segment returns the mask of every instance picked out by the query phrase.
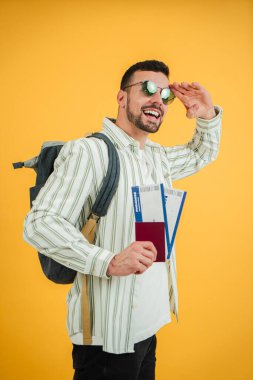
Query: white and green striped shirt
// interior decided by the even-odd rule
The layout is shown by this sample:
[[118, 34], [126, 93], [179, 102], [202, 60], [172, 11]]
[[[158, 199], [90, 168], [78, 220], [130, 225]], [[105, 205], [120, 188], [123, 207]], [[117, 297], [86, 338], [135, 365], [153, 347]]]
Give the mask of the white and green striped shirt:
[[[117, 354], [134, 351], [133, 299], [136, 294], [136, 275], [107, 277], [106, 273], [108, 265], [112, 258], [134, 241], [134, 216], [131, 191], [131, 186], [145, 184], [141, 162], [138, 158], [139, 143], [114, 124], [112, 119], [104, 118], [102, 131], [110, 138], [118, 151], [120, 162], [120, 178], [118, 188], [105, 217], [100, 219], [95, 245], [89, 244], [80, 231], [90, 212], [106, 172], [108, 163], [107, 147], [103, 141], [93, 138], [82, 138], [66, 142], [55, 162], [55, 169], [40, 192], [25, 220], [24, 227], [24, 239], [42, 253], [60, 263], [78, 272], [73, 285], [68, 294], [67, 301], [68, 306], [67, 327], [70, 338], [82, 333], [81, 298], [82, 272], [88, 275], [88, 294], [90, 305], [93, 343], [102, 342], [103, 350]], [[215, 106], [217, 116], [210, 120], [196, 118], [196, 127], [193, 138], [188, 144], [171, 147], [163, 147], [148, 140], [145, 145], [145, 154], [152, 165], [151, 176], [155, 184], [163, 182], [166, 186], [171, 186], [172, 181], [193, 174], [216, 158], [219, 146], [222, 107]], [[168, 275], [173, 289], [170, 295], [174, 313], [178, 319], [178, 301], [175, 252], [171, 256]]]

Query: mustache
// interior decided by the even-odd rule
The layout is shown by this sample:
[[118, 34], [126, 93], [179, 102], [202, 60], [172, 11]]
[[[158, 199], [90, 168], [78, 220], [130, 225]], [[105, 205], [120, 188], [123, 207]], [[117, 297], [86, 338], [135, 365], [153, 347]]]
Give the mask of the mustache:
[[142, 111], [143, 110], [151, 108], [156, 109], [159, 111], [160, 111], [162, 117], [164, 113], [160, 106], [157, 106], [157, 103], [151, 103], [153, 104], [142, 107]]

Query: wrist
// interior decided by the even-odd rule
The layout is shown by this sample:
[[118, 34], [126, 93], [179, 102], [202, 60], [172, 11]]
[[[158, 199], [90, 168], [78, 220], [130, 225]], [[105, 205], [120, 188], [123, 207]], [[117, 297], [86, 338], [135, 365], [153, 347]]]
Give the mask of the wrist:
[[116, 255], [115, 255], [110, 262], [108, 266], [106, 274], [108, 275], [106, 276], [112, 276], [114, 272], [115, 263], [116, 257]]
[[207, 120], [214, 119], [212, 118], [216, 117], [216, 112], [214, 106], [212, 107], [206, 111], [203, 115], [197, 117]]

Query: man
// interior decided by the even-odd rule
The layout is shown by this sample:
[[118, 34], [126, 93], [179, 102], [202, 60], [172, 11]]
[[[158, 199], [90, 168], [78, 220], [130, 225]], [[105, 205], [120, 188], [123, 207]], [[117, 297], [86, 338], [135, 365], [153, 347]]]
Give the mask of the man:
[[[155, 368], [156, 332], [163, 326], [171, 321], [170, 310], [178, 317], [178, 309], [175, 252], [173, 251], [169, 263], [154, 263], [157, 253], [154, 245], [148, 241], [135, 241], [134, 230], [134, 218], [131, 194], [131, 185], [164, 183], [166, 187], [171, 187], [171, 181], [193, 174], [216, 158], [218, 150], [222, 109], [218, 106], [214, 107], [209, 93], [198, 82], [188, 83], [184, 82], [169, 84], [169, 69], [164, 63], [157, 61], [144, 61], [131, 66], [123, 76], [117, 98], [118, 104], [117, 120], [105, 118], [103, 124], [103, 131], [113, 142], [119, 154], [121, 171], [118, 189], [110, 205], [107, 215], [100, 220], [97, 232], [95, 245], [89, 244], [80, 231], [90, 211], [106, 171], [108, 163], [107, 149], [103, 141], [92, 138], [82, 138], [65, 144], [55, 163], [55, 170], [39, 194], [25, 220], [24, 239], [41, 252], [60, 263], [77, 271], [75, 281], [68, 295], [68, 310], [67, 327], [73, 346], [74, 380], [93, 379], [150, 380], [155, 378]], [[186, 107], [186, 117], [196, 119], [196, 129], [192, 140], [186, 145], [171, 147], [163, 147], [148, 140], [148, 134], [157, 132], [175, 96]], [[87, 345], [83, 339], [81, 306], [82, 274], [87, 274], [88, 281], [87, 285], [92, 326], [92, 345]]]

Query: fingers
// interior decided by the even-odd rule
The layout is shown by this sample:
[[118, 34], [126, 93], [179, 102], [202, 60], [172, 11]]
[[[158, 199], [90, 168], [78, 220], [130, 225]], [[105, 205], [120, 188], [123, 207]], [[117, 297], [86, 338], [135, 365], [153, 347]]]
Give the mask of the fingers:
[[136, 268], [135, 274], [138, 275], [139, 275], [145, 272], [148, 268], [144, 265], [140, 263], [139, 262], [138, 268]]
[[202, 90], [205, 88], [203, 87], [197, 82], [192, 82], [191, 84], [187, 82], [181, 82], [181, 87], [182, 87], [189, 90]]
[[176, 92], [178, 92], [184, 94], [186, 92], [184, 87], [182, 87], [179, 83], [175, 82], [174, 83], [169, 85], [169, 86], [176, 95], [175, 91]]
[[185, 93], [189, 90], [192, 89], [192, 88], [189, 83], [185, 82], [181, 82], [181, 84], [176, 82], [174, 82], [172, 86], [178, 90], [179, 91], [183, 93]]
[[198, 104], [203, 100], [200, 99], [203, 99], [203, 94], [205, 90], [198, 82], [192, 82], [191, 84], [187, 82], [181, 82], [181, 84], [177, 82], [172, 83], [170, 87], [174, 93], [177, 98], [182, 102], [186, 109], [186, 115], [188, 118], [192, 118], [196, 117], [196, 114], [199, 108]]
[[203, 90], [205, 88], [202, 86], [197, 82], [192, 82], [192, 87], [199, 90]]
[[[139, 242], [135, 242], [135, 251], [137, 252], [136, 257], [136, 258], [138, 262], [138, 271], [143, 273], [144, 269], [143, 266], [144, 266], [146, 271], [150, 266], [151, 266], [156, 259], [157, 255], [157, 251], [153, 243], [148, 241], [137, 241]], [[142, 270], [139, 267], [139, 262], [141, 265]]]
[[176, 82], [171, 85], [171, 89], [175, 94], [175, 90], [178, 94], [180, 94], [191, 97], [194, 96], [198, 95], [198, 90], [193, 87], [188, 83], [187, 82], [183, 82], [180, 84]]
[[157, 256], [157, 251], [153, 243], [149, 241], [139, 241], [134, 243], [135, 244], [137, 244], [137, 251], [139, 246], [140, 252], [141, 252], [146, 256], [155, 259], [152, 261], [155, 261]]
[[188, 83], [184, 82], [182, 82], [181, 86], [179, 83], [175, 82], [174, 81], [173, 85], [170, 85], [171, 90], [172, 90], [177, 98], [182, 101], [182, 102], [185, 106], [190, 107], [191, 104], [188, 102], [192, 99], [190, 98], [196, 97], [196, 90], [192, 88], [191, 87]]
[[138, 267], [135, 273], [137, 275], [139, 275], [145, 272], [148, 268], [144, 265], [141, 263], [139, 263]]
[[145, 256], [144, 252], [143, 254], [142, 252], [140, 255], [136, 257], [139, 262], [140, 263], [144, 265], [148, 268], [152, 265], [154, 261], [152, 257]]
[[196, 89], [201, 90], [205, 88], [199, 84], [201, 83], [197, 82], [193, 82], [191, 83], [184, 81], [182, 83], [181, 81], [181, 85], [179, 82], [174, 82], [170, 84], [169, 83], [169, 87], [181, 87], [189, 89]]
[[133, 243], [132, 242], [131, 249], [136, 253], [134, 254], [135, 260], [135, 268], [134, 273], [136, 274], [140, 274], [147, 270], [153, 263], [156, 259], [157, 255], [157, 251], [153, 243], [149, 241], [137, 241]]
[[185, 90], [182, 88], [177, 84], [172, 84], [174, 85], [170, 85], [171, 90], [173, 91], [174, 95], [182, 101], [186, 100], [185, 99]]
[[204, 88], [197, 82], [192, 82], [191, 84], [187, 82], [181, 82], [181, 84], [177, 82], [175, 82], [169, 86], [172, 90], [174, 93], [174, 90], [179, 91], [181, 94], [191, 96], [196, 96], [199, 92], [200, 91], [204, 90]]

